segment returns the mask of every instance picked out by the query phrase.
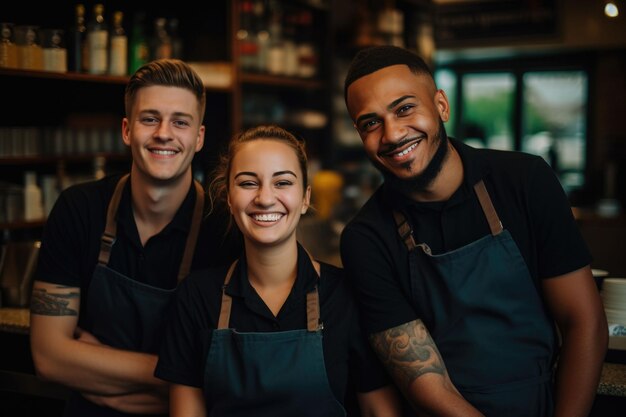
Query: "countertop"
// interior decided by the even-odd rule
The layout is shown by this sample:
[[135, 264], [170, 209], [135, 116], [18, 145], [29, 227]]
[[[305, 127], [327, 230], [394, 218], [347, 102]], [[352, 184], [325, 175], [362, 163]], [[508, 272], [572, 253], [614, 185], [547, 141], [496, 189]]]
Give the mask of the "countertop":
[[[602, 395], [626, 397], [626, 364], [622, 364], [605, 362], [603, 368], [600, 382], [597, 393]], [[30, 319], [28, 308], [0, 308], [0, 331], [24, 334], [28, 334]]]
[[5, 308], [0, 308], [0, 331], [24, 334], [28, 334], [29, 330], [30, 319], [29, 308], [15, 308], [7, 307]]

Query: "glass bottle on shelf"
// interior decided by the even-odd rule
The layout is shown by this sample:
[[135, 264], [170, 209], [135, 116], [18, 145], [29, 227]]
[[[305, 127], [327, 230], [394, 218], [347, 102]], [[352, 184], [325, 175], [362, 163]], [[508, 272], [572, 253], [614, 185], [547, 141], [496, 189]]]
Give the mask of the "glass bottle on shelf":
[[178, 32], [179, 26], [179, 19], [174, 17], [168, 20], [168, 30], [170, 35], [172, 47], [172, 58], [183, 59], [183, 41]]
[[122, 24], [123, 18], [123, 12], [119, 11], [115, 11], [113, 14], [113, 22], [110, 37], [109, 60], [109, 67], [108, 71], [110, 75], [122, 76], [127, 74], [128, 64], [127, 60], [128, 52], [128, 40]]
[[44, 35], [43, 50], [44, 66], [44, 70], [55, 72], [67, 72], [67, 50], [64, 43], [63, 38], [64, 31], [61, 29], [48, 29], [43, 31]]
[[296, 27], [297, 11], [294, 9], [285, 10], [283, 17], [283, 34], [284, 56], [285, 63], [284, 66], [284, 74], [288, 76], [296, 76], [298, 73], [298, 53], [296, 41], [297, 32]]
[[282, 11], [279, 3], [275, 0], [271, 0], [268, 8], [270, 12], [268, 31], [269, 31], [269, 43], [267, 59], [267, 72], [273, 75], [285, 75], [285, 51], [282, 34]]
[[318, 60], [317, 50], [313, 38], [313, 16], [311, 11], [303, 9], [300, 12], [298, 16], [298, 23], [300, 35], [298, 45], [298, 76], [305, 78], [311, 78], [315, 76], [317, 72]]
[[89, 53], [89, 67], [88, 72], [92, 74], [105, 74], [108, 69], [108, 56], [107, 52], [108, 46], [108, 32], [104, 17], [104, 6], [100, 3], [96, 3], [93, 10], [94, 14], [87, 27], [87, 41]]
[[146, 26], [145, 28], [146, 15], [144, 11], [139, 11], [134, 16], [131, 37], [130, 52], [129, 73], [132, 74], [141, 66], [148, 62], [150, 55], [150, 51], [148, 41], [146, 35]]
[[13, 23], [3, 22], [0, 25], [0, 68], [18, 68], [18, 60], [17, 47], [14, 42], [13, 31]]
[[39, 29], [37, 26], [27, 25], [16, 26], [15, 30], [16, 42], [18, 54], [18, 64], [19, 68], [29, 70], [43, 70], [43, 51], [39, 42], [38, 33]]
[[270, 37], [268, 29], [268, 23], [266, 9], [264, 2], [264, 0], [256, 0], [254, 4], [254, 19], [256, 38], [257, 49], [255, 69], [259, 72], [267, 72], [267, 62], [269, 46], [269, 39]]
[[244, 0], [241, 2], [240, 21], [240, 25], [236, 35], [239, 46], [239, 64], [241, 69], [245, 71], [253, 71], [257, 65], [257, 55], [258, 49], [256, 41], [256, 34], [254, 28], [254, 22], [255, 18], [254, 11], [254, 6], [252, 0]]
[[151, 45], [152, 59], [172, 58], [172, 45], [171, 38], [167, 31], [167, 19], [162, 17], [154, 19], [154, 32]]
[[87, 72], [88, 68], [88, 54], [86, 37], [87, 33], [87, 30], [85, 22], [85, 8], [84, 4], [77, 4], [75, 8], [75, 21], [71, 31], [68, 48], [69, 50], [69, 70], [75, 72]]

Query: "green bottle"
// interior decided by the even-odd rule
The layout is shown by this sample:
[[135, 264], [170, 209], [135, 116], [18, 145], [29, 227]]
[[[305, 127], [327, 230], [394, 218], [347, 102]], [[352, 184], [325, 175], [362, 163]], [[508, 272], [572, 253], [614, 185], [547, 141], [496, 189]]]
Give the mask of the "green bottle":
[[131, 37], [131, 42], [129, 50], [129, 74], [132, 74], [143, 65], [149, 61], [150, 53], [148, 41], [146, 35], [145, 22], [146, 16], [145, 12], [139, 11], [134, 15]]

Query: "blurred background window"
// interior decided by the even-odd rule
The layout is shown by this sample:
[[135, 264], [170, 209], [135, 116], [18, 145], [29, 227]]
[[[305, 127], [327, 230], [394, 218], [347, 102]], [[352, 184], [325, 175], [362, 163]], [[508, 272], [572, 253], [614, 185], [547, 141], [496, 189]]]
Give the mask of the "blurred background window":
[[553, 167], [565, 191], [569, 193], [584, 186], [587, 149], [588, 79], [587, 72], [579, 69], [565, 70], [536, 71], [532, 70], [490, 71], [477, 70], [467, 71], [443, 68], [434, 72], [438, 87], [446, 91], [451, 107], [451, 119], [445, 124], [448, 134], [462, 140], [471, 146], [507, 150], [517, 150], [541, 156]]

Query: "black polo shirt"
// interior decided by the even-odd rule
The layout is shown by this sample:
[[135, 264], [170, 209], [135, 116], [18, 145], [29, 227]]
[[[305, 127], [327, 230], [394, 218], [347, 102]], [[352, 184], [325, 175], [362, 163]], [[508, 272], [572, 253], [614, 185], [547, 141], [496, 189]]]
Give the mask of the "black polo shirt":
[[448, 201], [418, 203], [396, 192], [383, 184], [342, 232], [341, 243], [342, 261], [348, 277], [355, 284], [367, 332], [376, 333], [419, 318], [409, 300], [410, 286], [407, 249], [399, 238], [391, 212], [392, 207], [403, 211], [412, 225], [417, 243], [426, 242], [435, 254], [453, 251], [491, 233], [487, 221], [473, 189], [475, 183], [483, 179], [504, 228], [509, 230], [525, 261], [531, 276], [539, 288], [539, 280], [561, 275], [591, 264], [590, 254], [574, 220], [568, 200], [557, 178], [549, 166], [542, 158], [524, 153], [472, 148], [452, 138], [451, 142], [460, 155], [464, 171], [464, 182]]
[[[387, 385], [389, 381], [359, 327], [356, 306], [342, 270], [329, 264], [321, 263], [319, 283], [320, 312], [323, 325], [323, 350], [326, 370], [331, 388], [338, 401], [344, 404], [349, 380], [354, 381], [357, 391], [366, 392]], [[169, 322], [155, 374], [159, 378], [178, 384], [199, 387], [203, 387], [203, 373], [213, 330], [217, 327], [221, 303], [221, 291], [228, 266], [194, 272], [177, 290], [175, 307]], [[226, 290], [232, 298], [230, 327], [242, 332], [273, 332], [306, 329], [306, 293], [312, 290], [318, 280], [317, 275], [306, 252], [299, 245], [297, 277], [289, 296], [276, 317], [271, 312], [248, 281], [245, 256], [241, 257]]]
[[[81, 311], [86, 297], [100, 249], [100, 239], [105, 227], [107, 209], [115, 187], [121, 175], [115, 175], [96, 181], [79, 184], [71, 187], [61, 193], [45, 225], [39, 257], [36, 279], [66, 286], [81, 287]], [[113, 247], [109, 263], [110, 268], [137, 281], [161, 288], [170, 289], [176, 286], [177, 276], [189, 230], [196, 197], [195, 188], [191, 185], [181, 206], [170, 223], [159, 233], [142, 245], [134, 219], [131, 202], [131, 185], [129, 180], [124, 188], [117, 215], [117, 239]], [[198, 239], [192, 269], [198, 269], [235, 259], [240, 252], [239, 239], [225, 237], [225, 219], [213, 215], [205, 216]]]

